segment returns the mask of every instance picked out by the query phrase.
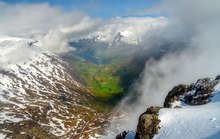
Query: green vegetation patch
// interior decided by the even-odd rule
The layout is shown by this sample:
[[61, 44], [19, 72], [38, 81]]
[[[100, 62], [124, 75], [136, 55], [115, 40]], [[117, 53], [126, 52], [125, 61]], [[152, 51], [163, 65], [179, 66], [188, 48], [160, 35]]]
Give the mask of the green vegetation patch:
[[107, 100], [114, 96], [115, 95], [123, 93], [124, 91], [123, 87], [121, 86], [121, 82], [120, 77], [117, 73], [118, 69], [122, 68], [121, 67], [121, 65], [117, 63], [113, 63], [102, 65], [97, 65], [86, 61], [82, 61], [78, 60], [75, 59], [72, 64], [73, 64], [74, 68], [79, 72], [80, 76], [85, 82], [92, 93], [97, 97], [103, 100]]
[[69, 44], [77, 50], [74, 51], [66, 56], [68, 62], [75, 70], [79, 76], [89, 89], [95, 97], [102, 102], [112, 103], [113, 104], [121, 99], [126, 93], [133, 82], [139, 75], [141, 71], [141, 68], [138, 62], [134, 59], [138, 49], [137, 47], [125, 47], [120, 45], [113, 48], [109, 44], [100, 42], [95, 42], [91, 40], [82, 40], [78, 42], [73, 42]]

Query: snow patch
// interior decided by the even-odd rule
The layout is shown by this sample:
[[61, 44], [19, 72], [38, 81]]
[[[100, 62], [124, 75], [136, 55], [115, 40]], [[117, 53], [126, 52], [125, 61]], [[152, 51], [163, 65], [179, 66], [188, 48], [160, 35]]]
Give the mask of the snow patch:
[[176, 138], [181, 139], [199, 139], [212, 138], [213, 136], [217, 139], [219, 139], [220, 137], [220, 128], [218, 128], [220, 125], [220, 102], [216, 102], [214, 103], [210, 103], [205, 105], [197, 106], [186, 106], [182, 108], [174, 108], [172, 109], [168, 108], [164, 108], [159, 111], [159, 118], [161, 121], [160, 125], [162, 127], [157, 135], [155, 135], [154, 139], [172, 139]]

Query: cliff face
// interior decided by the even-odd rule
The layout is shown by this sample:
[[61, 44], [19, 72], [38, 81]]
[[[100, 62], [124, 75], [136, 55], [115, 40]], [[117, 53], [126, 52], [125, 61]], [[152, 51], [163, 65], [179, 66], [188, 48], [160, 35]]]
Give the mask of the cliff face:
[[[220, 137], [220, 134], [213, 134], [216, 133], [220, 133], [219, 125], [220, 121], [220, 114], [219, 110], [220, 102], [220, 76], [218, 76], [214, 79], [208, 78], [200, 79], [196, 82], [189, 85], [185, 85], [181, 84], [176, 86], [170, 91], [165, 99], [163, 107], [151, 107], [147, 109], [147, 111], [140, 115], [137, 127], [136, 132], [133, 138], [138, 139], [153, 139], [161, 138], [165, 139], [172, 138], [191, 138], [193, 139], [210, 137], [210, 138], [216, 137]], [[127, 133], [128, 134], [132, 132], [124, 132], [123, 136], [117, 135], [121, 137], [121, 139], [128, 139]]]
[[185, 105], [201, 105], [209, 103], [214, 94], [213, 95], [214, 87], [218, 84], [219, 80], [219, 77], [217, 77], [217, 78], [213, 80], [214, 79], [206, 78], [197, 80], [197, 82], [190, 85], [184, 85], [180, 84], [180, 85], [174, 87], [168, 94], [166, 98], [164, 103], [164, 107], [167, 108], [179, 107], [181, 104], [181, 103]]
[[154, 135], [158, 133], [159, 129], [160, 118], [159, 120], [158, 116], [160, 108], [160, 107], [151, 107], [147, 109], [147, 111], [142, 114], [139, 118], [139, 124], [138, 122], [137, 130], [136, 139], [149, 139], [153, 138]]

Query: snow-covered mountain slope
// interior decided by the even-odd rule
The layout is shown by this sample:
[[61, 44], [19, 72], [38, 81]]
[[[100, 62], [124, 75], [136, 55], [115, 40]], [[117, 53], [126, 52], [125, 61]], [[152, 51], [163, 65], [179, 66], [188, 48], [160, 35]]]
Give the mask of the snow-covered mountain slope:
[[214, 79], [208, 78], [200, 79], [190, 85], [185, 85], [181, 84], [173, 88], [168, 94], [166, 98], [164, 103], [164, 107], [160, 107], [154, 106], [148, 108], [147, 111], [140, 115], [138, 122], [136, 133], [131, 131], [125, 131], [117, 135], [115, 139], [177, 139], [219, 139], [220, 137], [220, 76], [218, 76]]
[[[89, 138], [89, 136], [96, 136], [97, 132], [102, 132], [104, 125], [109, 117], [105, 114], [97, 111], [95, 107], [96, 104], [93, 96], [89, 92], [87, 88], [83, 85], [77, 77], [77, 73], [72, 69], [57, 55], [43, 51], [29, 39], [15, 38], [2, 38], [0, 41], [1, 46], [0, 64], [1, 66], [0, 73], [0, 133], [1, 137], [12, 137], [15, 130], [17, 135], [22, 134], [29, 134], [29, 131], [25, 131], [21, 127], [17, 128], [15, 125], [25, 121], [35, 121], [40, 127], [45, 128], [51, 133], [60, 138]], [[99, 121], [94, 120], [99, 118]]]
[[[158, 117], [161, 121], [159, 125], [160, 128], [159, 133], [154, 136], [154, 139], [172, 139], [176, 138], [183, 139], [219, 139], [220, 137], [220, 83], [218, 83], [218, 79], [202, 79], [191, 85], [190, 87], [194, 86], [192, 90], [186, 92], [186, 96], [192, 95], [193, 102], [197, 102], [195, 100], [202, 102], [200, 105], [196, 103], [192, 104], [197, 106], [190, 106], [185, 103], [182, 103], [184, 100], [174, 102], [172, 107], [181, 106], [181, 108], [164, 108], [160, 109]], [[209, 85], [214, 85], [213, 91], [210, 94], [211, 94], [210, 98], [209, 98], [209, 93], [204, 93], [206, 89]], [[207, 96], [209, 99], [206, 104], [202, 104]], [[185, 97], [186, 100], [190, 97]]]
[[159, 113], [159, 118], [161, 121], [160, 125], [161, 127], [158, 134], [153, 138], [156, 139], [176, 139], [174, 138], [183, 139], [219, 139], [220, 137], [220, 102], [214, 102], [216, 103], [212, 103], [201, 106], [187, 106], [183, 108], [165, 109], [161, 109]]
[[159, 132], [154, 138], [157, 139], [170, 139], [174, 138], [185, 139], [185, 138], [190, 139], [219, 139], [220, 137], [220, 87], [220, 83], [215, 86], [215, 89], [213, 93], [215, 95], [212, 98], [211, 102], [207, 104], [198, 106], [182, 106], [182, 108], [177, 108], [169, 109], [165, 108], [160, 110], [159, 114], [159, 118], [161, 121], [160, 126], [161, 128]]

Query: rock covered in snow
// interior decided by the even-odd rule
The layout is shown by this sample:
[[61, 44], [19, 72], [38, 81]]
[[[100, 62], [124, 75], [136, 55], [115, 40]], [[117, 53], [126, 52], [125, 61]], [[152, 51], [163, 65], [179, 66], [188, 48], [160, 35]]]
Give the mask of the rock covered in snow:
[[195, 83], [190, 84], [192, 85], [184, 85], [180, 84], [180, 85], [174, 87], [168, 94], [166, 98], [164, 103], [164, 107], [168, 108], [173, 107], [179, 107], [182, 105], [199, 105], [206, 104], [210, 101], [213, 96], [213, 93], [215, 85], [219, 82], [219, 78], [213, 79], [207, 78], [203, 78], [205, 79], [200, 79]]
[[[185, 85], [181, 84], [173, 88], [168, 94], [165, 100], [163, 108], [159, 107], [152, 107], [148, 108], [146, 112], [140, 115], [137, 127], [136, 134], [132, 139], [177, 139], [175, 138], [184, 139], [220, 139], [220, 110], [219, 112], [220, 104], [220, 86], [219, 79], [220, 81], [220, 76], [218, 76], [214, 79], [206, 78], [197, 80], [197, 82], [190, 85]], [[126, 139], [127, 132], [123, 132], [119, 139]]]

